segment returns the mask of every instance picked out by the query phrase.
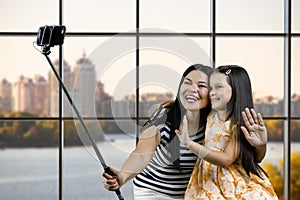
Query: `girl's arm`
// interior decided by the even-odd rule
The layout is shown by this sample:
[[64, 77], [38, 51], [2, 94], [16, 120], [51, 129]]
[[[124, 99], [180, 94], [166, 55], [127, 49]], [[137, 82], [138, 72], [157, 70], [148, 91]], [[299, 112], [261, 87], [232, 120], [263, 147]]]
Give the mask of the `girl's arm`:
[[114, 171], [115, 176], [112, 176], [104, 172], [102, 175], [103, 177], [103, 182], [106, 189], [111, 190], [118, 190], [121, 186], [134, 177], [144, 169], [148, 164], [152, 158], [157, 146], [158, 146], [160, 140], [160, 136], [159, 131], [156, 127], [152, 125], [144, 130], [135, 149], [131, 153], [127, 159], [124, 163], [120, 171], [118, 171], [110, 167], [111, 171]]
[[224, 151], [218, 151], [212, 150], [209, 148], [198, 143], [192, 141], [188, 147], [189, 149], [199, 157], [211, 163], [219, 166], [225, 168], [229, 167], [229, 166], [235, 162], [238, 157], [238, 153], [239, 151], [237, 143], [235, 139], [231, 138], [228, 143], [229, 144], [225, 147]]
[[176, 131], [177, 136], [178, 135], [179, 139], [181, 142], [183, 144], [199, 157], [211, 163], [225, 168], [229, 166], [233, 163], [235, 162], [238, 157], [239, 153], [239, 146], [234, 133], [232, 138], [228, 138], [228, 143], [223, 152], [221, 151], [216, 151], [197, 143], [192, 141], [189, 136], [187, 126], [187, 120], [185, 116], [184, 115], [183, 122], [182, 130], [181, 132], [177, 130]]

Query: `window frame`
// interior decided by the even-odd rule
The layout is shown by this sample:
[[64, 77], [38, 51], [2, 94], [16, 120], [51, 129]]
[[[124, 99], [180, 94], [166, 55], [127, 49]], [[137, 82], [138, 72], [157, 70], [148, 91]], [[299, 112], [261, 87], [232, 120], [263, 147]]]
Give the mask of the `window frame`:
[[[284, 123], [283, 139], [284, 153], [284, 199], [290, 199], [290, 189], [291, 191], [290, 181], [291, 171], [290, 173], [291, 163], [291, 120], [300, 120], [300, 116], [291, 116], [291, 97], [292, 93], [291, 89], [292, 53], [292, 38], [300, 38], [300, 33], [292, 33], [292, 0], [284, 0], [284, 33], [216, 33], [216, 0], [211, 0], [210, 10], [211, 18], [210, 32], [206, 33], [182, 33], [189, 37], [210, 37], [210, 54], [213, 61], [216, 59], [216, 37], [262, 37], [275, 37], [284, 38], [284, 100], [284, 113], [282, 117], [263, 117], [267, 120], [282, 120]], [[59, 186], [58, 195], [59, 199], [63, 200], [63, 166], [64, 136], [63, 138], [64, 121], [74, 119], [71, 117], [63, 117], [63, 92], [61, 87], [59, 87], [59, 113], [57, 117], [18, 118], [8, 118], [0, 117], [0, 120], [42, 120], [59, 121], [59, 158], [58, 173], [59, 179], [58, 188]], [[147, 119], [139, 116], [139, 72], [140, 74], [139, 67], [140, 62], [139, 57], [139, 39], [141, 35], [139, 31], [140, 25], [140, 8], [139, 0], [136, 0], [136, 30], [135, 34], [136, 38], [136, 83], [136, 113], [134, 118], [124, 118], [102, 117], [88, 118], [94, 120], [122, 120], [131, 119], [136, 121], [136, 124], [140, 124], [140, 120], [145, 120]], [[113, 37], [114, 35], [121, 34], [118, 32], [67, 32], [65, 37], [89, 37], [93, 36], [102, 37]], [[0, 31], [0, 37], [17, 37], [36, 36], [37, 32], [11, 31]], [[64, 14], [63, 7], [63, 0], [57, 0], [59, 7], [59, 18], [58, 25], [63, 25], [63, 18]], [[59, 46], [59, 61], [60, 69], [58, 73], [62, 76], [63, 72], [62, 68], [63, 64], [63, 46]], [[139, 129], [137, 125], [135, 131], [137, 144], [139, 137]], [[172, 35], [162, 34], [167, 37]], [[154, 33], [159, 35], [161, 33]]]

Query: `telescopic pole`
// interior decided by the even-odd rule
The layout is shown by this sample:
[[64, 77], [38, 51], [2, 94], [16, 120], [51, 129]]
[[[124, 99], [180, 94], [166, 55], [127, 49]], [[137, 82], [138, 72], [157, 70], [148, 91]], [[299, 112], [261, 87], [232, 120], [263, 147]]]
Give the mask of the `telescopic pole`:
[[[67, 98], [74, 110], [80, 122], [88, 136], [88, 138], [89, 138], [93, 148], [100, 162], [103, 167], [105, 172], [113, 176], [114, 176], [114, 174], [110, 169], [105, 162], [103, 157], [98, 148], [95, 141], [86, 125], [77, 108], [67, 90], [62, 80], [57, 72], [54, 67], [48, 55], [50, 54], [49, 47], [44, 47], [41, 53], [45, 56], [51, 67], [53, 71]], [[124, 200], [124, 198], [121, 193], [119, 189], [117, 190], [115, 190], [116, 196], [117, 195], [119, 200]]]

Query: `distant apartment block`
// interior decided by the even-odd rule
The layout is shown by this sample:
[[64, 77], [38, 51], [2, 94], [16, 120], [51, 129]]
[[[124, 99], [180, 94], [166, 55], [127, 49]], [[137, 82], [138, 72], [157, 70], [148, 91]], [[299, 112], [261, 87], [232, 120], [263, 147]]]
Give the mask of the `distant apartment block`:
[[96, 77], [95, 67], [93, 63], [88, 59], [86, 58], [85, 53], [82, 58], [81, 58], [77, 61], [73, 71], [73, 96], [74, 102], [77, 106], [80, 113], [84, 116], [96, 116], [95, 99], [95, 91], [97, 86]]
[[13, 110], [12, 105], [12, 84], [10, 83], [5, 79], [3, 79], [0, 83], [0, 110], [3, 111], [11, 112]]
[[20, 76], [19, 80], [13, 84], [12, 94], [12, 98], [13, 102], [12, 101], [13, 109], [13, 110], [17, 111], [26, 112], [35, 112], [35, 100], [36, 102], [35, 95], [35, 86], [36, 86], [32, 79], [24, 77], [25, 76]]
[[[139, 113], [136, 113], [136, 99], [135, 95], [127, 96], [120, 100], [114, 100], [105, 90], [105, 85], [101, 82], [96, 80], [95, 65], [84, 55], [76, 61], [72, 71], [70, 66], [65, 60], [63, 63], [63, 81], [73, 101], [76, 105], [82, 116], [95, 117], [135, 117], [139, 114], [139, 117], [149, 117], [156, 108], [158, 104], [165, 101], [174, 99], [173, 93], [146, 93], [140, 94], [139, 101]], [[37, 75], [32, 79], [21, 75], [18, 81], [12, 84], [6, 79], [1, 80], [0, 85], [0, 112], [10, 112], [14, 111], [29, 112], [42, 116], [58, 116], [59, 112], [59, 85], [57, 80], [52, 71], [48, 72], [48, 80], [41, 76]], [[265, 116], [280, 116], [284, 115], [284, 100], [271, 96], [266, 96], [262, 98], [254, 98], [255, 109]], [[292, 97], [291, 108], [292, 116], [300, 116], [300, 95], [294, 94]], [[73, 116], [72, 109], [64, 93], [62, 93], [63, 102], [63, 116]], [[59, 63], [57, 59], [54, 64], [56, 70], [59, 71]]]

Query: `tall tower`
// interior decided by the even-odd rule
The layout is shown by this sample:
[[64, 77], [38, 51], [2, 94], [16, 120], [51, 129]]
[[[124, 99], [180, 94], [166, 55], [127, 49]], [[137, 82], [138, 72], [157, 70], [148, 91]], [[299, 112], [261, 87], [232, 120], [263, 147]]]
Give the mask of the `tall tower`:
[[74, 90], [73, 88], [74, 94], [74, 101], [78, 107], [79, 112], [84, 116], [94, 116], [96, 111], [95, 110], [95, 101], [96, 79], [95, 65], [87, 58], [86, 57], [85, 53], [84, 52], [82, 58], [78, 59], [74, 68], [73, 74], [74, 78]]

